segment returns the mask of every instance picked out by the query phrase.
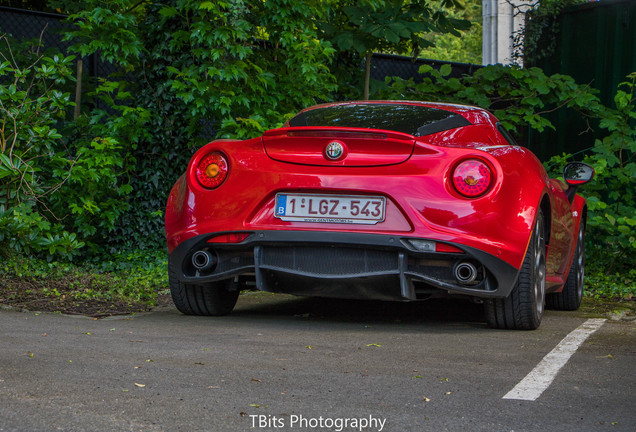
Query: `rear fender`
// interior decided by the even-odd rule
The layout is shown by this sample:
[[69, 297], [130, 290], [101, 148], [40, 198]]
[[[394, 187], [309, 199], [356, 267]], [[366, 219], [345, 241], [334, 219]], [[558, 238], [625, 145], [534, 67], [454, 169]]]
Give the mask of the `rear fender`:
[[517, 268], [521, 267], [529, 243], [539, 210], [543, 211], [546, 227], [550, 227], [551, 218], [552, 200], [549, 190], [549, 178], [539, 160], [526, 148], [515, 146], [495, 146], [482, 149], [496, 160], [496, 169], [501, 171], [496, 188], [484, 197], [484, 203], [480, 204], [476, 199], [473, 206], [480, 215], [480, 219], [474, 228], [501, 245], [501, 253], [494, 249], [495, 254]]
[[[563, 281], [566, 281], [572, 266], [577, 245], [579, 228], [581, 228], [581, 224], [583, 224], [583, 229], [585, 229], [587, 221], [587, 204], [585, 199], [579, 195], [575, 195], [573, 199], [572, 206], [573, 234], [574, 241], [571, 242], [568, 258], [568, 263], [567, 270], [563, 275]], [[564, 285], [562, 285], [557, 292], [562, 291]]]

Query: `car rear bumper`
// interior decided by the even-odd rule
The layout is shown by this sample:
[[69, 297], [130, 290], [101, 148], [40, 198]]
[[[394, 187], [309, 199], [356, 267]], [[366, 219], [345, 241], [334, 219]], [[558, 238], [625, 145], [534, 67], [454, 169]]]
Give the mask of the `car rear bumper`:
[[423, 299], [440, 294], [461, 294], [483, 298], [508, 297], [516, 280], [519, 270], [496, 257], [474, 248], [458, 244], [443, 243], [458, 248], [455, 252], [435, 252], [435, 242], [422, 239], [425, 246], [415, 246], [413, 237], [362, 233], [274, 230], [270, 231], [250, 231], [245, 239], [239, 243], [215, 243], [213, 239], [225, 233], [204, 234], [189, 239], [178, 245], [169, 256], [170, 264], [179, 280], [186, 284], [200, 284], [231, 278], [254, 283], [257, 290], [312, 296], [343, 298], [361, 298], [404, 301]]

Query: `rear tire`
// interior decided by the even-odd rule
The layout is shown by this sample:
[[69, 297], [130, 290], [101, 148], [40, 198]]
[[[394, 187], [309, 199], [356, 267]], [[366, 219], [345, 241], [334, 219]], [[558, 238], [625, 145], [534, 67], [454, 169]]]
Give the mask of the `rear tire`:
[[229, 314], [233, 309], [237, 301], [240, 292], [237, 285], [232, 279], [202, 284], [184, 284], [180, 282], [176, 276], [175, 270], [169, 264], [169, 285], [173, 301], [178, 310], [182, 313], [188, 315], [213, 316], [220, 316]]
[[584, 266], [585, 244], [584, 240], [585, 228], [582, 220], [577, 238], [577, 243], [573, 260], [566, 282], [562, 291], [558, 293], [548, 294], [546, 298], [546, 304], [548, 308], [557, 310], [570, 311], [578, 310], [581, 304], [584, 288]]
[[543, 315], [545, 303], [546, 261], [546, 246], [543, 213], [539, 211], [528, 248], [515, 285], [508, 298], [486, 300], [485, 305], [486, 315], [489, 326], [501, 329], [513, 329], [532, 330], [539, 327]]

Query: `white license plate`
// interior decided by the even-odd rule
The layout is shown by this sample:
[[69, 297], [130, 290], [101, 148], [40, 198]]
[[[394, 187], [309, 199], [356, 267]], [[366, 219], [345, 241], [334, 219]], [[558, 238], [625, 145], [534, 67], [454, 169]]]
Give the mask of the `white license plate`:
[[386, 202], [385, 197], [371, 196], [331, 195], [310, 194], [278, 193], [276, 197], [275, 217], [279, 218], [285, 221], [297, 221], [325, 223], [372, 224], [384, 221]]

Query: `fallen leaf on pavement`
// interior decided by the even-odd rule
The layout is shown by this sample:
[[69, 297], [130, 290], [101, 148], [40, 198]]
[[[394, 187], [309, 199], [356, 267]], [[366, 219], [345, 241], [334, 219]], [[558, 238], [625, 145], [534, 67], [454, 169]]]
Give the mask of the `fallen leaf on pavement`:
[[609, 354], [605, 356], [598, 356], [595, 358], [608, 358], [613, 359], [614, 357], [613, 355]]

